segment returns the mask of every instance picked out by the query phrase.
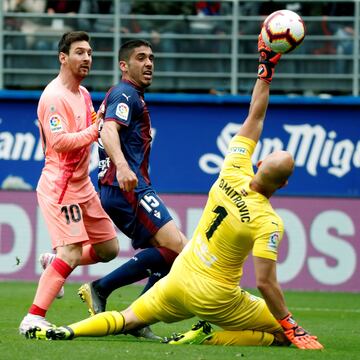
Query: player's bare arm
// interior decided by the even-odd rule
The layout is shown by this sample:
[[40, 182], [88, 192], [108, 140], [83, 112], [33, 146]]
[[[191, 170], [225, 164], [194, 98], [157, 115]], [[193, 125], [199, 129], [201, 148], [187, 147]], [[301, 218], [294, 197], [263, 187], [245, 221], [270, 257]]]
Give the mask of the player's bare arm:
[[114, 121], [105, 121], [100, 133], [101, 139], [103, 143], [105, 149], [110, 158], [116, 166], [116, 176], [119, 183], [120, 188], [125, 191], [131, 191], [137, 186], [138, 182], [137, 176], [130, 168], [127, 162], [121, 149], [121, 146], [118, 134], [121, 129], [120, 125]]
[[253, 258], [255, 271], [256, 281], [257, 286], [270, 310], [276, 319], [282, 319], [290, 312], [286, 306], [284, 296], [282, 291], [277, 280], [276, 273], [276, 262], [273, 260], [254, 256]]
[[269, 84], [259, 79], [256, 82], [252, 95], [251, 102], [248, 116], [237, 134], [251, 139], [257, 142], [262, 132], [265, 116], [268, 104], [269, 96]]

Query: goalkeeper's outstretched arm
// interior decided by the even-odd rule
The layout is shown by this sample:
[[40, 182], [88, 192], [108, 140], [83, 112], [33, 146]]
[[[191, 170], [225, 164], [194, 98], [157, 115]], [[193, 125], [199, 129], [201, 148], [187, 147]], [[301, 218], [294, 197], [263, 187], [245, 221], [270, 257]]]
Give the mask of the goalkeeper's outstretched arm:
[[258, 40], [259, 63], [258, 68], [258, 78], [253, 89], [249, 113], [237, 135], [243, 136], [251, 139], [257, 142], [261, 135], [263, 128], [263, 124], [268, 106], [270, 86], [275, 69], [275, 66], [280, 59], [281, 55], [270, 50], [265, 44], [260, 33]]

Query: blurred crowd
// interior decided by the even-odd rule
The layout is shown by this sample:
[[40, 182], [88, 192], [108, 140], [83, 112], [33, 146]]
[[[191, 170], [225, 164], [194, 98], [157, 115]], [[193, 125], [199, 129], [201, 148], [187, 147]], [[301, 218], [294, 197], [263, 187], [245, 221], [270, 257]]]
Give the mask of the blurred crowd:
[[[171, 41], [171, 36], [163, 35], [186, 34], [221, 34], [225, 35], [230, 33], [229, 22], [214, 19], [214, 17], [224, 15], [231, 15], [233, 10], [231, 2], [213, 1], [145, 1], [125, 0], [119, 2], [120, 12], [125, 18], [121, 19], [120, 31], [124, 38], [128, 34], [150, 37], [154, 46], [158, 47], [157, 51], [172, 52], [177, 51], [184, 52], [185, 43], [176, 45], [177, 41]], [[46, 18], [42, 17], [15, 18], [5, 17], [5, 29], [17, 30], [27, 34], [42, 32], [51, 38], [51, 32], [56, 32], [76, 29], [83, 30], [93, 33], [114, 33], [114, 19], [110, 17], [99, 17], [95, 15], [110, 15], [114, 13], [115, 0], [3, 0], [4, 13], [10, 12], [35, 13], [45, 13], [50, 15]], [[348, 21], [327, 22], [327, 17], [333, 17], [354, 16], [354, 2], [275, 2], [271, 1], [255, 2], [239, 2], [239, 15], [246, 16], [267, 15], [276, 10], [283, 8], [295, 11], [303, 16], [321, 16], [325, 19], [320, 23], [307, 23], [308, 33], [316, 35], [335, 35], [340, 41], [321, 44], [312, 50], [316, 53], [333, 53], [338, 52], [346, 54], [352, 51], [350, 42], [354, 32], [353, 24]], [[207, 52], [213, 52], [218, 50], [215, 43], [212, 50], [208, 42], [197, 41], [191, 47], [190, 51]], [[150, 15], [183, 16], [182, 20], [178, 19], [162, 21], [131, 17], [131, 15]], [[53, 44], [49, 40], [48, 44], [40, 43], [31, 36], [27, 36], [24, 45], [28, 48], [52, 48]], [[239, 25], [239, 34], [256, 34], [260, 24], [252, 22]], [[111, 48], [112, 44], [105, 41], [98, 41], [99, 50]]]
[[[228, 60], [231, 55], [233, 25], [232, 27], [233, 1], [190, 1], [86, 0], [3, 0], [4, 22], [4, 29], [17, 33], [17, 36], [4, 36], [4, 45], [7, 50], [25, 49], [46, 51], [56, 49], [59, 34], [69, 30], [84, 30], [91, 34], [93, 47], [96, 53], [114, 50], [114, 32], [117, 31], [121, 42], [135, 37], [150, 40], [157, 58], [157, 71], [164, 71], [168, 73], [179, 71], [227, 73], [231, 72], [231, 65]], [[346, 55], [353, 55], [354, 25], [351, 19], [354, 15], [354, 1], [325, 2], [291, 1], [293, 2], [255, 1], [239, 1], [238, 54], [256, 54], [256, 44], [253, 39], [259, 32], [262, 20], [272, 12], [281, 9], [291, 10], [306, 18], [307, 35], [320, 35], [319, 40], [305, 41], [296, 53], [317, 55], [332, 54], [342, 55], [333, 60], [331, 72], [348, 73], [352, 71], [352, 66]], [[44, 68], [57, 68], [57, 62], [45, 58], [39, 61]], [[110, 59], [94, 63], [98, 69], [111, 67]], [[249, 71], [246, 62], [239, 62], [239, 71], [245, 73]], [[198, 58], [196, 54], [207, 54], [211, 62]], [[6, 13], [27, 13], [27, 17], [18, 17]], [[112, 15], [118, 11], [121, 15], [119, 23]], [[307, 20], [313, 16], [320, 17], [321, 21]], [[16, 67], [15, 60], [11, 60], [9, 67]], [[315, 64], [312, 72], [318, 72]], [[37, 16], [42, 13], [49, 16]]]

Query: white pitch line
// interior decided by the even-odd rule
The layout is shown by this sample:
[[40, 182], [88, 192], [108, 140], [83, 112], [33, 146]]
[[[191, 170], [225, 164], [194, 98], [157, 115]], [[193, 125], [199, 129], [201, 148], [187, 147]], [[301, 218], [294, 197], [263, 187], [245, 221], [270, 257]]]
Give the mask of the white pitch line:
[[360, 309], [339, 309], [321, 308], [315, 308], [305, 307], [307, 308], [299, 307], [295, 307], [292, 309], [300, 311], [309, 311], [328, 312], [334, 312], [353, 313], [360, 313]]

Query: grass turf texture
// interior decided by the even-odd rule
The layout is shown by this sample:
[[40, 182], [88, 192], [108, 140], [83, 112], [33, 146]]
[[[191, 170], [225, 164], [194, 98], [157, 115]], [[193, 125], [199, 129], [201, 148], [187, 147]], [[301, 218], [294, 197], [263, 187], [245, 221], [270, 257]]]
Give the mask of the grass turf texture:
[[[300, 292], [285, 292], [286, 298], [289, 307], [302, 326], [316, 334], [325, 347], [324, 351], [307, 351], [299, 350], [292, 346], [288, 348], [266, 347], [239, 347], [207, 346], [195, 345], [173, 346], [158, 343], [146, 340], [139, 340], [129, 335], [122, 335], [97, 338], [79, 338], [72, 341], [45, 341], [27, 340], [18, 334], [18, 327], [22, 318], [26, 313], [34, 294], [35, 288], [35, 283], [11, 282], [1, 282], [0, 287], [0, 360], [24, 360], [93, 359], [160, 360], [164, 359], [179, 360], [201, 360], [236, 359], [240, 358], [262, 360], [280, 359], [284, 360], [309, 359], [313, 360], [320, 359], [344, 359], [348, 360], [360, 359], [360, 294], [346, 293]], [[65, 290], [65, 298], [55, 301], [48, 315], [48, 320], [58, 325], [69, 324], [87, 317], [86, 307], [81, 302], [77, 296], [77, 289], [80, 284], [67, 284]], [[123, 309], [140, 293], [141, 287], [136, 285], [123, 288], [113, 293], [109, 299], [108, 309]], [[160, 323], [153, 325], [154, 332], [162, 336], [169, 335], [173, 332], [187, 331], [197, 319], [192, 319], [169, 325]]]

